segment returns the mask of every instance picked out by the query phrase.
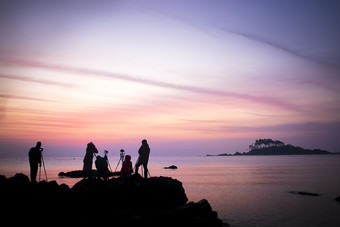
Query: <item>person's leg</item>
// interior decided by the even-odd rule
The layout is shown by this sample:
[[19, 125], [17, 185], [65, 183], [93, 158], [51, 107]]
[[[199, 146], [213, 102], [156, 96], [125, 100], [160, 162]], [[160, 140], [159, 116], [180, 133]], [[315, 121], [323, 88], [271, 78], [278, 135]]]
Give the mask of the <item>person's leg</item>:
[[90, 178], [92, 174], [92, 163], [90, 163], [84, 162], [83, 169], [84, 178]]
[[143, 164], [144, 172], [144, 178], [148, 178], [148, 171], [147, 164]]
[[38, 170], [38, 163], [31, 163], [30, 166], [30, 170], [31, 182], [36, 182], [36, 177]]
[[139, 173], [138, 172], [139, 167], [141, 164], [140, 163], [136, 163], [135, 168], [135, 174]]

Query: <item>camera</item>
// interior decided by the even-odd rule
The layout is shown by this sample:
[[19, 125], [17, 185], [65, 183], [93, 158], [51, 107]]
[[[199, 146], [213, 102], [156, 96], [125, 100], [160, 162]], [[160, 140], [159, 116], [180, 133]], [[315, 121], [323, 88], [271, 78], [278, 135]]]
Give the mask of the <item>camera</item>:
[[120, 157], [123, 161], [124, 160], [125, 154], [125, 152], [122, 148], [120, 151]]

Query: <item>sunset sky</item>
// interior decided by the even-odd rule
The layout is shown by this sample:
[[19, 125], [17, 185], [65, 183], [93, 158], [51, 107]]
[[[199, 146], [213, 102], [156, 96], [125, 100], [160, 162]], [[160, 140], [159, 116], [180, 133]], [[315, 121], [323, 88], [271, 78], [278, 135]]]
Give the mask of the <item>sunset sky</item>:
[[331, 0], [268, 1], [219, 0], [193, 1], [93, 1], [61, 0], [57, 1], [7, 0], [0, 3], [0, 156], [11, 156], [26, 155], [29, 148], [39, 140], [50, 155], [82, 155], [88, 142], [93, 141], [101, 151], [105, 149], [115, 151], [124, 148], [133, 153], [140, 145], [142, 139], [148, 139], [153, 155], [194, 155], [243, 152], [247, 151], [248, 145], [258, 138], [271, 138], [302, 147], [326, 149], [332, 152], [340, 152], [340, 2]]

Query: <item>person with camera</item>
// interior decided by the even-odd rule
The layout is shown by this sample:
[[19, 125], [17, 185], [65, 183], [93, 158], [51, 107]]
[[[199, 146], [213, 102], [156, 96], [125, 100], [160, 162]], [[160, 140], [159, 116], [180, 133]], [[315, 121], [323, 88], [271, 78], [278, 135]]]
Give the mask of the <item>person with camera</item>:
[[93, 154], [98, 153], [98, 151], [94, 144], [91, 142], [87, 144], [86, 152], [85, 156], [83, 160], [83, 172], [85, 177], [91, 177], [92, 175]]
[[30, 166], [30, 174], [31, 182], [36, 182], [36, 178], [38, 170], [38, 164], [41, 168], [41, 160], [42, 156], [41, 152], [43, 151], [43, 148], [41, 148], [41, 142], [37, 142], [36, 146], [31, 148], [28, 153]]
[[143, 165], [144, 171], [144, 178], [147, 178], [148, 176], [148, 171], [147, 166], [149, 158], [150, 150], [150, 148], [147, 142], [148, 141], [144, 139], [142, 142], [142, 144], [138, 151], [139, 155], [138, 159], [135, 165], [135, 174], [139, 173], [138, 172], [138, 169], [140, 165]]

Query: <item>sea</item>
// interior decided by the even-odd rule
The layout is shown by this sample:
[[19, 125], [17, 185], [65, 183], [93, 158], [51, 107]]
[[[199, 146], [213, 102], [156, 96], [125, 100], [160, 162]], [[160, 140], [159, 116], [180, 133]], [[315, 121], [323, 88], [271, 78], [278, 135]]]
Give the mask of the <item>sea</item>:
[[[218, 218], [234, 227], [254, 226], [340, 226], [340, 203], [334, 200], [340, 195], [340, 155], [295, 155], [293, 156], [207, 156], [185, 157], [150, 157], [149, 164], [149, 171], [151, 176], [165, 176], [174, 178], [182, 182], [189, 201], [197, 202], [203, 199], [207, 199], [214, 210], [218, 212]], [[45, 168], [48, 180], [67, 184], [71, 187], [81, 179], [58, 177], [58, 173], [82, 169], [82, 164], [83, 157], [44, 157]], [[0, 174], [10, 177], [19, 172], [29, 175], [29, 166], [27, 158], [1, 158], [0, 163]], [[120, 169], [119, 157], [109, 156], [111, 170]], [[320, 194], [320, 196], [303, 195], [290, 193], [292, 191], [300, 191]], [[175, 170], [162, 168], [171, 165], [175, 165], [179, 168]], [[41, 180], [45, 180], [45, 175], [42, 167]], [[136, 162], [133, 156], [132, 161]]]

